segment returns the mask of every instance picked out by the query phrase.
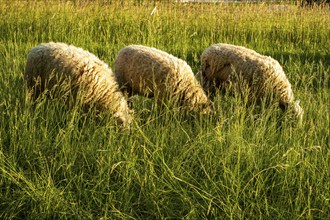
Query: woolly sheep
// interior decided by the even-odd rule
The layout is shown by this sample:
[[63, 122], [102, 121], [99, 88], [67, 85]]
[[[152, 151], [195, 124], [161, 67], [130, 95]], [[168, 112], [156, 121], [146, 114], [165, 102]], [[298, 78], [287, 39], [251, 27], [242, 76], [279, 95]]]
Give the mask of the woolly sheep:
[[119, 52], [114, 64], [115, 72], [119, 85], [126, 91], [129, 91], [131, 95], [137, 94], [155, 98], [157, 102], [162, 103], [170, 104], [170, 100], [179, 105], [183, 106], [189, 110], [199, 110], [204, 113], [208, 113], [211, 112], [211, 104], [201, 86], [195, 77], [190, 66], [186, 62], [163, 51], [150, 47], [139, 45], [131, 45], [121, 49]]
[[235, 91], [245, 89], [241, 87], [246, 86], [257, 101], [268, 95], [277, 95], [281, 109], [284, 110], [290, 107], [301, 124], [303, 114], [303, 110], [299, 104], [300, 100], [294, 101], [294, 97], [290, 83], [278, 61], [268, 56], [264, 56], [250, 49], [240, 46], [225, 44], [213, 44], [202, 53], [201, 60], [202, 65], [200, 70], [196, 77], [198, 78], [206, 91], [213, 92], [218, 88], [224, 92], [230, 88]]
[[131, 111], [128, 107], [126, 99], [120, 90], [112, 70], [102, 61], [94, 55], [87, 51], [77, 47], [63, 43], [57, 43], [52, 42], [39, 45], [31, 49], [28, 55], [24, 75], [24, 77], [28, 90], [33, 93], [35, 99], [42, 91], [52, 89], [56, 85], [64, 87], [65, 82], [69, 82], [69, 91], [71, 91], [75, 98], [80, 94], [82, 105], [87, 106], [96, 105], [99, 110], [106, 109], [113, 113], [113, 117], [125, 126], [129, 126], [132, 119], [130, 115]]

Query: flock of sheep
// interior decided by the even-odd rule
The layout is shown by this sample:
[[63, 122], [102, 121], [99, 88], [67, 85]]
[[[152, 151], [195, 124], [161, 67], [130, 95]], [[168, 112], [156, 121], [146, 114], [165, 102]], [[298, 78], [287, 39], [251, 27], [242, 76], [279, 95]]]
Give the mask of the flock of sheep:
[[186, 109], [201, 112], [205, 114], [214, 111], [212, 102], [209, 98], [217, 91], [229, 91], [235, 93], [244, 89], [249, 91], [249, 99], [254, 100], [259, 100], [269, 95], [277, 98], [282, 109], [292, 111], [300, 124], [302, 120], [303, 110], [299, 104], [299, 100], [295, 102], [291, 86], [280, 64], [271, 57], [261, 55], [254, 51], [244, 47], [227, 44], [215, 44], [206, 49], [201, 56], [201, 67], [196, 77], [191, 68], [185, 61], [158, 49], [140, 45], [132, 45], [122, 48], [119, 52], [115, 61], [113, 72], [109, 66], [94, 55], [87, 51], [68, 44], [52, 42], [38, 45], [29, 52], [24, 73], [24, 80], [30, 94], [36, 99], [42, 92], [67, 83], [70, 93], [75, 98], [79, 97], [82, 103], [87, 106], [96, 105], [100, 110], [105, 109], [110, 111], [116, 119], [127, 128], [132, 121], [132, 111], [128, 106], [124, 93], [131, 95], [136, 94], [154, 98], [156, 102], [171, 106], [175, 105]]

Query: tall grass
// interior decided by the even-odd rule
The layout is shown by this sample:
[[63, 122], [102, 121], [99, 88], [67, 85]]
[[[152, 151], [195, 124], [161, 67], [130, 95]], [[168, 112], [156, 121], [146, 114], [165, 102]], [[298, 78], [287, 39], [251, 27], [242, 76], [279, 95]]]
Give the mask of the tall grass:
[[[159, 3], [155, 14], [151, 15], [154, 6], [153, 2], [139, 1], [98, 1], [0, 1], [0, 219], [176, 219], [326, 219], [330, 216], [329, 105], [329, 67], [330, 29], [329, 8], [301, 8], [294, 5], [278, 4], [193, 4]], [[28, 51], [40, 42], [62, 41], [91, 51], [112, 66], [117, 52], [124, 46], [130, 44], [142, 44], [159, 48], [186, 60], [197, 73], [201, 52], [212, 43], [224, 42], [247, 46], [261, 53], [273, 56], [282, 64], [305, 111], [304, 126], [297, 127], [279, 110], [277, 105], [247, 107], [244, 98], [217, 95], [214, 101], [217, 114], [209, 116], [187, 114], [155, 105], [152, 100], [141, 97], [133, 97], [134, 123], [130, 131], [121, 130], [104, 112], [96, 117], [92, 110], [86, 113], [81, 111], [78, 106], [69, 109], [59, 100], [43, 100], [34, 107], [26, 95], [22, 75]]]

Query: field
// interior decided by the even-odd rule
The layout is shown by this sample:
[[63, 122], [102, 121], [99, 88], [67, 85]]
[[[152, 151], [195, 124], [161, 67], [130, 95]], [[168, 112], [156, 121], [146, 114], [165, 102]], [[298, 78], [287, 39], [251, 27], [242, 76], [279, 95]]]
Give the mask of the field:
[[[243, 3], [199, 4], [159, 3], [154, 11], [154, 3], [150, 1], [105, 1], [0, 1], [0, 219], [328, 219], [330, 215], [330, 76], [330, 26], [329, 7], [302, 8], [292, 4], [269, 4]], [[82, 112], [78, 105], [68, 109], [60, 99], [44, 99], [36, 105], [32, 104], [25, 90], [23, 79], [24, 68], [28, 51], [40, 42], [61, 41], [81, 47], [94, 53], [112, 67], [118, 51], [128, 44], [141, 44], [159, 48], [187, 61], [195, 73], [199, 69], [201, 52], [210, 45], [222, 42], [245, 46], [275, 58], [281, 63], [305, 112], [303, 126], [298, 126], [274, 104], [247, 107], [245, 98], [218, 94], [214, 100], [216, 114], [208, 116], [182, 112], [157, 105], [150, 99], [136, 96], [131, 99], [134, 112], [134, 122], [130, 131], [122, 130], [105, 112], [95, 116], [93, 110]]]

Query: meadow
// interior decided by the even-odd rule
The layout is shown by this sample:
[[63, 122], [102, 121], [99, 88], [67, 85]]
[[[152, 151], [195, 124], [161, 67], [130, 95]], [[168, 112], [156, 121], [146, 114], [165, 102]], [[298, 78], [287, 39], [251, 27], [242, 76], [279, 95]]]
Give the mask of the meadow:
[[[156, 10], [152, 1], [13, 1], [0, 0], [0, 219], [328, 219], [330, 215], [330, 50], [330, 7], [300, 7], [294, 4], [280, 3], [236, 3], [204, 4], [158, 3]], [[219, 94], [213, 99], [216, 113], [208, 116], [182, 112], [157, 105], [150, 99], [136, 96], [131, 99], [134, 112], [134, 122], [130, 130], [122, 130], [105, 112], [95, 116], [93, 110], [82, 112], [78, 106], [68, 109], [61, 99], [45, 99], [33, 106], [24, 88], [23, 75], [27, 54], [31, 48], [41, 43], [51, 41], [59, 41], [81, 47], [95, 54], [112, 67], [118, 51], [128, 44], [141, 44], [161, 49], [187, 61], [196, 74], [200, 65], [200, 56], [203, 50], [213, 43], [229, 43], [245, 46], [277, 59], [282, 65], [305, 112], [303, 126], [296, 126], [288, 116], [280, 111], [277, 104], [253, 106], [247, 107], [245, 98]]]

